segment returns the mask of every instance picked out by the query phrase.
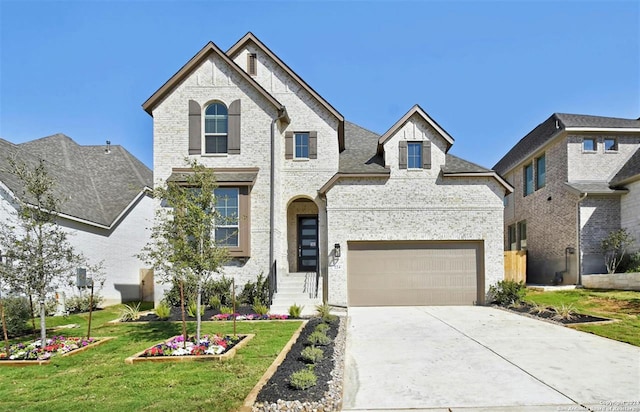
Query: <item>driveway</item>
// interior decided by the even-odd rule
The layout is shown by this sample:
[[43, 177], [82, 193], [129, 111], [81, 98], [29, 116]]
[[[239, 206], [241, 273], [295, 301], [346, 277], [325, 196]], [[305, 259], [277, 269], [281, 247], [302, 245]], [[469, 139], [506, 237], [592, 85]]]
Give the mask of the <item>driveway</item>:
[[422, 410], [545, 411], [549, 410], [640, 411], [640, 348], [634, 346], [488, 307], [371, 307], [367, 308], [349, 308], [343, 410]]

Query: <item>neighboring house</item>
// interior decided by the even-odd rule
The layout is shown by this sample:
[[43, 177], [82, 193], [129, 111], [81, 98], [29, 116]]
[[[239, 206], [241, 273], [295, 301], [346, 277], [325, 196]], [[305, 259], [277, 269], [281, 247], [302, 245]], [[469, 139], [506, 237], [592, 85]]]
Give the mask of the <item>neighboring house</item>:
[[573, 284], [579, 282], [579, 274], [605, 273], [604, 259], [600, 247], [601, 241], [612, 231], [625, 227], [637, 240], [636, 249], [640, 242], [640, 120], [555, 113], [522, 138], [493, 168], [515, 187], [514, 193], [505, 197], [505, 250], [527, 249], [527, 279], [529, 283], [549, 284], [556, 283]]
[[[58, 224], [71, 234], [68, 241], [94, 265], [102, 261], [106, 281], [100, 293], [105, 299], [105, 305], [140, 299], [153, 300], [153, 276], [146, 271], [141, 271], [145, 265], [134, 256], [148, 242], [149, 236], [147, 229], [153, 217], [154, 203], [148, 192], [153, 180], [151, 170], [120, 146], [81, 146], [62, 133], [19, 144], [0, 139], [0, 223], [14, 218], [18, 205], [15, 197], [20, 197], [25, 201], [23, 188], [16, 176], [10, 173], [9, 156], [32, 167], [44, 159], [47, 172], [54, 181], [56, 194], [64, 200], [59, 211]], [[75, 292], [69, 289], [66, 294]], [[149, 276], [144, 280], [140, 276]]]
[[[225, 275], [234, 277], [238, 286], [262, 273], [278, 284], [271, 312], [285, 312], [292, 303], [304, 304], [309, 311], [321, 299], [335, 305], [365, 306], [375, 305], [483, 304], [488, 286], [503, 278], [503, 196], [513, 188], [494, 172], [448, 154], [454, 139], [416, 104], [382, 136], [351, 123], [251, 33], [247, 34], [225, 53], [210, 41], [142, 105], [154, 120], [154, 174], [157, 183], [185, 180], [185, 158], [195, 159], [216, 172], [223, 212], [240, 218], [215, 231], [219, 239], [225, 239], [233, 259], [224, 269]], [[315, 300], [315, 282], [321, 289]]]

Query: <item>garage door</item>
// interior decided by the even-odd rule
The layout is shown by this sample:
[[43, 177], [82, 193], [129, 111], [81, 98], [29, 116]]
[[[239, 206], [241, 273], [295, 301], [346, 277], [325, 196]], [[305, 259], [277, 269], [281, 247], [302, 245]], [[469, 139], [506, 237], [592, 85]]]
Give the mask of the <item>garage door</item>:
[[484, 297], [477, 292], [484, 290], [483, 243], [479, 242], [348, 242], [348, 302], [350, 306], [467, 305], [483, 303]]

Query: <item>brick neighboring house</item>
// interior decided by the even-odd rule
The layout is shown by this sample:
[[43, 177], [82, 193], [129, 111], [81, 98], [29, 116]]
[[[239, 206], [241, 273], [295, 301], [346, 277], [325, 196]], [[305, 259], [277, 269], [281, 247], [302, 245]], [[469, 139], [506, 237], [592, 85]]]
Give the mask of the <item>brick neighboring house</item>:
[[[254, 280], [260, 274], [269, 275], [277, 288], [271, 312], [286, 312], [291, 303], [303, 304], [309, 312], [322, 300], [338, 305], [481, 304], [490, 285], [503, 278], [502, 198], [512, 188], [494, 172], [448, 154], [454, 139], [416, 104], [382, 136], [351, 123], [250, 32], [224, 53], [211, 41], [142, 105], [154, 119], [154, 174], [157, 184], [184, 179], [185, 158], [195, 159], [215, 171], [226, 212], [240, 217], [219, 232], [221, 238], [234, 231], [238, 234], [226, 240], [233, 259], [224, 269], [225, 276], [234, 276], [237, 285]], [[161, 285], [155, 298], [161, 298]]]
[[518, 142], [493, 168], [515, 187], [514, 192], [505, 197], [504, 226], [505, 234], [505, 250], [526, 249], [528, 254], [527, 283], [551, 284], [558, 282], [557, 273], [563, 277], [563, 284], [579, 283], [579, 275], [606, 272], [600, 246], [601, 240], [614, 230], [625, 228], [637, 239], [636, 250], [640, 242], [640, 120], [556, 113], [539, 125]]
[[[16, 177], [10, 173], [9, 157], [14, 157], [32, 167], [38, 165], [41, 159], [45, 161], [47, 172], [54, 181], [56, 194], [63, 200], [57, 223], [70, 234], [68, 241], [93, 264], [102, 261], [106, 281], [100, 293], [106, 305], [141, 299], [153, 300], [153, 276], [141, 279], [141, 270], [145, 265], [134, 256], [150, 240], [147, 229], [153, 217], [154, 203], [148, 192], [153, 182], [152, 171], [120, 145], [100, 146], [81, 146], [63, 133], [50, 136], [19, 144], [0, 139], [0, 224], [15, 221], [19, 198], [26, 201], [22, 185]], [[68, 296], [77, 292], [75, 288], [58, 288]]]

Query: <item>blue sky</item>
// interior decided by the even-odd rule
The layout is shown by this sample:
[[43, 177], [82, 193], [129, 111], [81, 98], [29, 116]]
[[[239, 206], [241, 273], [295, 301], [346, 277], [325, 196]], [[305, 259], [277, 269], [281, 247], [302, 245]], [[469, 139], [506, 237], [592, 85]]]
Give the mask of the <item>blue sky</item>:
[[554, 112], [576, 113], [629, 118], [640, 118], [640, 1], [497, 1], [451, 2], [421, 1], [298, 1], [218, 2], [190, 1], [0, 1], [0, 137], [18, 143], [61, 132], [86, 145], [103, 144], [107, 139], [128, 149], [151, 168], [152, 164], [152, 119], [140, 105], [210, 40], [225, 51], [250, 30], [350, 121], [382, 134], [417, 102], [456, 139], [451, 153], [491, 168], [518, 140]]

